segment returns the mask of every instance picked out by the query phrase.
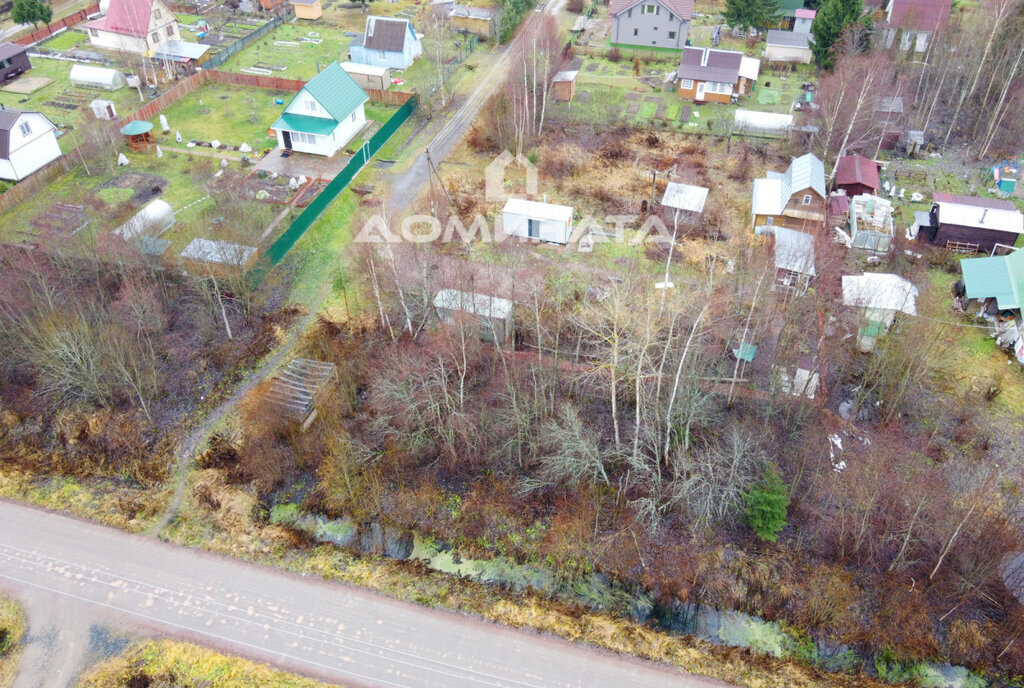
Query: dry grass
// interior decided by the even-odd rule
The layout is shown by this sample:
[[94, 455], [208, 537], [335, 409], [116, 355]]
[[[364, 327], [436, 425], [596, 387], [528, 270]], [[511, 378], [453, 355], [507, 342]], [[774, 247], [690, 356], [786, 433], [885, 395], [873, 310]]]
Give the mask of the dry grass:
[[246, 660], [221, 654], [193, 644], [163, 640], [137, 642], [121, 654], [94, 667], [78, 684], [78, 688], [125, 688], [129, 686], [206, 686], [222, 688], [328, 688], [333, 685], [301, 677]]
[[12, 685], [17, 671], [21, 652], [20, 643], [24, 635], [26, 627], [23, 612], [17, 603], [6, 597], [0, 595], [0, 633], [4, 633], [5, 637], [0, 644], [0, 688], [7, 688]]

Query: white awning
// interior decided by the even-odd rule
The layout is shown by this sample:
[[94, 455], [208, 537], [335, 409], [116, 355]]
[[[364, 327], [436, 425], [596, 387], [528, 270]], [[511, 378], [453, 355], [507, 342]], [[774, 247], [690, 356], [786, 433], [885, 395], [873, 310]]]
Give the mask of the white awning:
[[202, 44], [178, 40], [174, 40], [159, 45], [154, 52], [154, 56], [159, 59], [167, 59], [177, 61], [195, 60], [201, 57], [209, 50], [211, 46]]

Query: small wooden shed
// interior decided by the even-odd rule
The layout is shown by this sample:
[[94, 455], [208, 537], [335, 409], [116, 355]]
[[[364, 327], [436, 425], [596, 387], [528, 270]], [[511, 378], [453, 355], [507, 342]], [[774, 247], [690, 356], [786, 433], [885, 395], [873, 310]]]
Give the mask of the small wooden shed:
[[292, 360], [284, 370], [272, 379], [266, 398], [268, 404], [287, 418], [299, 424], [304, 432], [318, 416], [318, 404], [337, 385], [338, 377], [337, 368], [334, 364], [303, 358], [297, 358]]
[[443, 322], [450, 322], [460, 314], [466, 314], [477, 318], [480, 326], [479, 336], [482, 340], [503, 343], [511, 337], [514, 331], [513, 314], [513, 305], [510, 300], [483, 294], [465, 292], [452, 289], [440, 289], [432, 301], [438, 317]]
[[553, 80], [553, 95], [555, 100], [559, 102], [566, 102], [571, 101], [575, 94], [578, 71], [561, 71], [556, 74]]
[[288, 0], [293, 8], [297, 19], [315, 20], [320, 19], [323, 14], [321, 0]]
[[453, 31], [476, 34], [484, 39], [494, 34], [495, 30], [496, 11], [492, 8], [474, 7], [466, 5], [453, 4], [449, 10], [448, 14], [450, 26]]

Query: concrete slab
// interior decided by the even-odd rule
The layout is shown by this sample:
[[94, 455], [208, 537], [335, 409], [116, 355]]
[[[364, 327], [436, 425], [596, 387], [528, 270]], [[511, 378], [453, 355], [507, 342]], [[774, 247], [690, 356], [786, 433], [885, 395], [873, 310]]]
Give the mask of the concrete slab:
[[306, 176], [311, 179], [324, 179], [331, 180], [347, 165], [352, 157], [338, 154], [332, 157], [327, 157], [297, 152], [293, 151], [289, 157], [282, 157], [283, 149], [275, 148], [256, 164], [256, 169], [275, 173], [281, 176], [292, 177]]
[[33, 76], [23, 76], [10, 83], [2, 87], [1, 91], [19, 94], [31, 94], [52, 83], [53, 79], [45, 77]]

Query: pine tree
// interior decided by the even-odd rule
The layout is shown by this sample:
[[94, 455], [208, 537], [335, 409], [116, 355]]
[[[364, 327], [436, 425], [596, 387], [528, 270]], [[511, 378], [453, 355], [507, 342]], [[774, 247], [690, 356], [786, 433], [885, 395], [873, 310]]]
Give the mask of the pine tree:
[[818, 64], [824, 69], [831, 71], [834, 67], [835, 57], [833, 51], [833, 47], [846, 28], [863, 18], [863, 0], [824, 0], [814, 19], [811, 30], [814, 40], [811, 47]]
[[726, 0], [726, 6], [723, 14], [726, 24], [733, 28], [739, 28], [745, 31], [752, 27], [756, 28], [773, 27], [778, 25], [781, 12], [779, 5], [779, 0]]
[[768, 464], [761, 479], [748, 493], [744, 494], [745, 510], [745, 521], [762, 540], [776, 542], [781, 531], [786, 526], [789, 501], [787, 489], [775, 467]]

